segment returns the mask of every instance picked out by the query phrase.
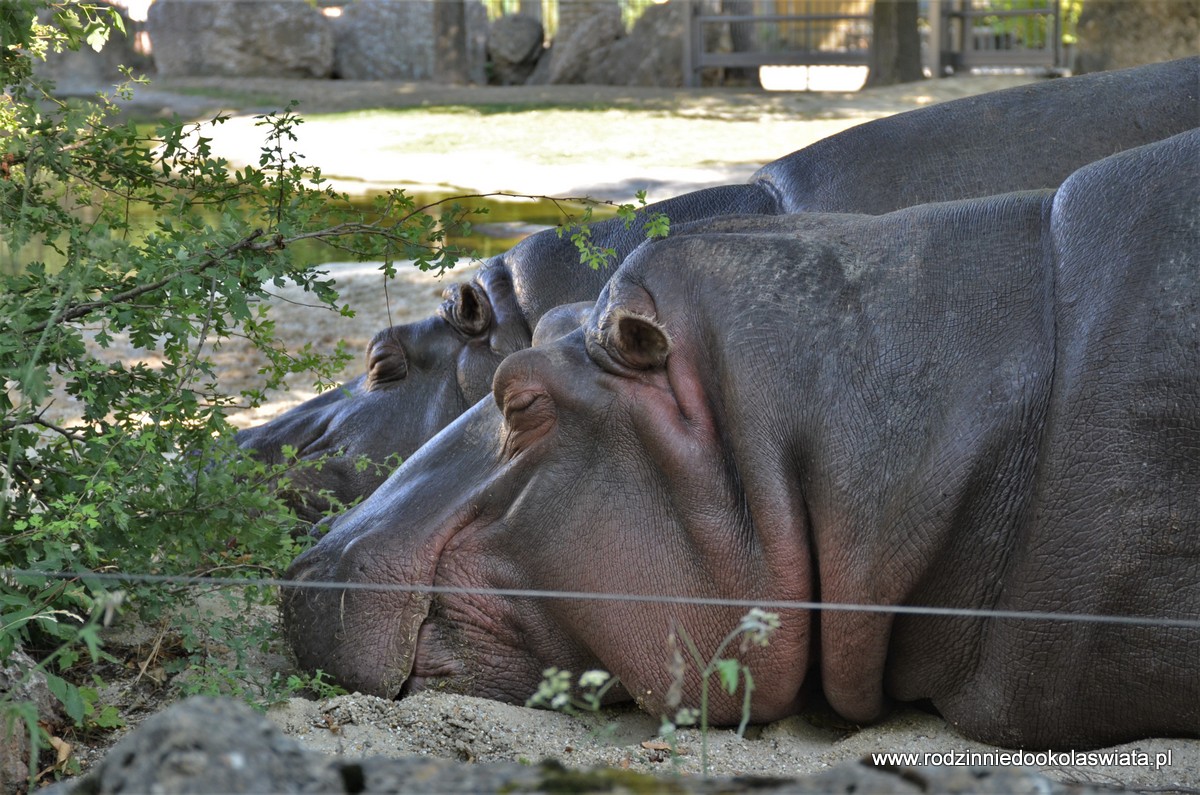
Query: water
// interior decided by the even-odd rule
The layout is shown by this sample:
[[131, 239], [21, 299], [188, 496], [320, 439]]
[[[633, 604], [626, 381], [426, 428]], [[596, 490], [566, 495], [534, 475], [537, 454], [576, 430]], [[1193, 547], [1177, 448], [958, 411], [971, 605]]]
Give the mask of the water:
[[[487, 209], [486, 214], [470, 214], [471, 234], [462, 237], [450, 236], [447, 242], [471, 252], [481, 259], [503, 253], [531, 234], [578, 220], [585, 212], [585, 206], [574, 202], [558, 202], [547, 199], [488, 198], [464, 200], [456, 203], [467, 209]], [[408, 193], [418, 207], [426, 206], [456, 198], [457, 193]], [[376, 193], [350, 197], [355, 208], [364, 212], [369, 212]], [[592, 207], [592, 219], [596, 221], [615, 216], [615, 209], [606, 204]], [[317, 258], [312, 264], [328, 261]]]
[[[458, 247], [481, 260], [501, 253], [513, 247], [528, 235], [580, 219], [586, 208], [578, 203], [496, 197], [458, 201], [466, 209], [487, 209], [486, 214], [470, 214], [471, 230], [467, 236], [448, 236], [447, 245]], [[13, 253], [0, 241], [0, 274], [19, 274], [29, 262], [40, 261], [52, 272], [62, 268], [63, 258], [52, 246], [36, 240]], [[346, 260], [348, 256], [345, 251], [317, 242], [301, 242], [288, 247], [288, 253], [297, 265], [312, 266]], [[408, 193], [418, 208], [455, 199], [460, 193]], [[131, 211], [131, 222], [135, 230], [150, 230], [157, 215], [150, 209], [134, 207]], [[377, 194], [366, 193], [350, 197], [353, 208], [370, 217]], [[615, 216], [615, 209], [606, 205], [593, 206], [592, 219], [599, 220]], [[434, 207], [429, 211], [436, 215], [440, 208]]]

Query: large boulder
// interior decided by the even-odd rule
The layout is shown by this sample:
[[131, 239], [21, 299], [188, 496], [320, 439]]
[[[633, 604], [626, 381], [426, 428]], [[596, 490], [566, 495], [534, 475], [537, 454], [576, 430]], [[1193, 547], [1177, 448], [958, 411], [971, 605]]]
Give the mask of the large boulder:
[[544, 30], [540, 21], [530, 16], [518, 13], [500, 17], [488, 27], [487, 50], [492, 69], [491, 82], [500, 85], [518, 85], [524, 83], [533, 71], [544, 50]]
[[627, 36], [618, 6], [601, 5], [586, 19], [578, 20], [566, 33], [559, 36], [527, 82], [532, 83], [579, 83], [611, 85], [678, 87], [683, 85], [682, 50], [686, 33], [685, 6], [681, 0], [647, 6]]
[[355, 0], [344, 5], [341, 15], [330, 20], [334, 36], [334, 76], [351, 80], [407, 80], [452, 83], [483, 82], [483, 63], [482, 40], [486, 35], [486, 8], [476, 0]]
[[149, 7], [147, 25], [156, 67], [160, 76], [239, 76], [325, 78], [331, 76], [334, 54], [333, 33], [326, 17], [306, 0], [158, 0]]
[[637, 20], [628, 36], [620, 38], [593, 54], [589, 61], [584, 82], [600, 84], [639, 86], [678, 87], [683, 86], [682, 57], [686, 23], [683, 2], [650, 5]]
[[1193, 0], [1088, 0], [1083, 5], [1077, 27], [1077, 55], [1075, 69], [1077, 74], [1113, 70], [1196, 55], [1200, 50], [1200, 4]]
[[558, 36], [549, 54], [550, 59], [546, 74], [546, 81], [553, 84], [570, 84], [586, 82], [590, 61], [601, 51], [625, 35], [625, 31], [619, 6], [603, 5], [593, 15], [573, 26], [567, 34]]
[[342, 15], [331, 20], [334, 33], [334, 72], [337, 77], [353, 80], [433, 80], [435, 65], [435, 34], [432, 2], [397, 2], [393, 0], [357, 0], [344, 6]]

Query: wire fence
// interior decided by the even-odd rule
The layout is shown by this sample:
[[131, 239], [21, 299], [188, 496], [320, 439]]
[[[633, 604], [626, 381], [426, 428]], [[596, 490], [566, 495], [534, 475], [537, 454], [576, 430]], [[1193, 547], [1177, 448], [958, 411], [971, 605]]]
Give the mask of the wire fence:
[[1045, 621], [1080, 624], [1099, 624], [1181, 629], [1200, 629], [1200, 618], [1105, 614], [1056, 611], [1032, 611], [934, 606], [886, 605], [784, 600], [780, 601], [667, 595], [550, 590], [370, 583], [272, 578], [215, 577], [107, 572], [86, 573], [46, 571], [34, 569], [0, 569], [0, 579], [41, 578], [48, 580], [68, 580], [99, 584], [156, 584], [198, 588], [255, 587], [285, 588], [299, 590], [327, 590], [387, 593], [418, 593], [434, 595], [460, 595], [646, 603], [721, 607], [756, 608], [772, 611], [792, 611], [797, 610], [1012, 620]]

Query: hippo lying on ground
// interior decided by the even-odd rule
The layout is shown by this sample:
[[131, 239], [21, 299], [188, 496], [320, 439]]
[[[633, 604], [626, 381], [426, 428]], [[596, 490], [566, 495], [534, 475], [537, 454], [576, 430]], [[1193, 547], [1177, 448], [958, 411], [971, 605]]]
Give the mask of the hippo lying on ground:
[[[493, 399], [484, 399], [416, 453], [372, 496], [344, 516], [288, 570], [295, 581], [340, 581], [360, 588], [284, 590], [284, 630], [303, 667], [322, 669], [347, 688], [389, 697], [431, 687], [520, 702], [536, 690], [543, 668], [606, 669], [619, 676], [626, 696], [653, 713], [665, 712], [673, 677], [665, 639], [673, 626], [683, 626], [707, 656], [745, 610], [729, 606], [444, 591], [433, 593], [362, 590], [369, 584], [518, 589], [750, 600], [924, 606], [1200, 621], [1200, 129], [1085, 166], [1059, 189], [921, 206], [878, 217], [822, 214], [715, 219], [638, 247], [607, 285], [584, 327], [543, 346], [512, 354], [496, 370]], [[876, 720], [889, 700], [927, 700], [967, 737], [1016, 748], [1085, 747], [1200, 729], [1200, 625], [1157, 626], [779, 608], [783, 624], [766, 648], [741, 653], [754, 675], [752, 719], [767, 722], [797, 711], [804, 686], [819, 686], [832, 708], [853, 722]], [[714, 723], [737, 722], [741, 693], [709, 702]], [[700, 682], [693, 671], [684, 688], [693, 705]]]
[[[1054, 81], [954, 101], [857, 126], [764, 166], [748, 184], [698, 191], [647, 207], [646, 212], [664, 212], [674, 224], [733, 214], [774, 214], [806, 211], [882, 213], [921, 203], [976, 197], [1017, 190], [1055, 187], [1075, 169], [1118, 151], [1165, 138], [1200, 125], [1200, 57], [1170, 63]], [[313, 493], [326, 488], [346, 503], [373, 491], [389, 473], [385, 467], [357, 467], [360, 455], [379, 463], [396, 454], [405, 457], [488, 392], [496, 367], [507, 356], [530, 345], [531, 330], [546, 310], [564, 303], [594, 300], [612, 272], [583, 268], [573, 243], [547, 230], [489, 261], [471, 283], [452, 286], [437, 317], [380, 331], [367, 347], [367, 373], [268, 422], [238, 434], [238, 443], [270, 462], [281, 462], [283, 445], [294, 447], [302, 459], [328, 457], [321, 469], [296, 473], [293, 484], [297, 512], [309, 521], [320, 516], [328, 505]], [[616, 265], [645, 238], [640, 223], [628, 228], [618, 219], [593, 225], [593, 240], [616, 251]]]

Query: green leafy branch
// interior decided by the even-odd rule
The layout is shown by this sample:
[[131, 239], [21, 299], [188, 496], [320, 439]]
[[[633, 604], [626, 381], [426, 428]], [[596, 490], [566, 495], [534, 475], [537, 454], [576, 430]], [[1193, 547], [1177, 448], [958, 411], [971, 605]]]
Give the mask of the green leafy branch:
[[[558, 227], [558, 234], [560, 238], [569, 233], [569, 238], [579, 251], [581, 262], [594, 270], [600, 270], [608, 267], [616, 262], [617, 254], [614, 248], [601, 246], [593, 243], [591, 233], [592, 206], [588, 205], [579, 221]], [[636, 195], [638, 205], [626, 204], [617, 205], [617, 216], [622, 219], [627, 229], [642, 220], [642, 229], [648, 239], [664, 238], [669, 235], [670, 225], [669, 217], [660, 212], [643, 213], [638, 208], [646, 208], [646, 192], [640, 189]], [[613, 202], [605, 202], [611, 206]]]

